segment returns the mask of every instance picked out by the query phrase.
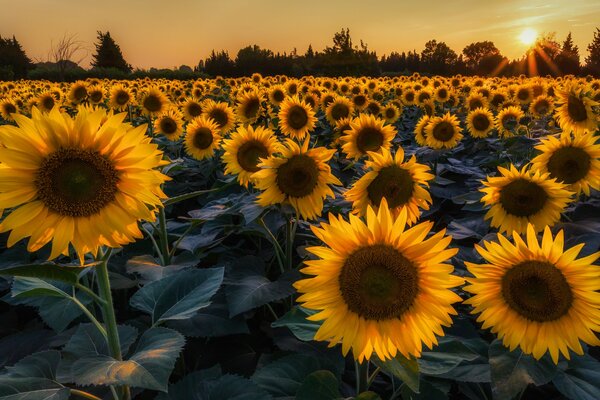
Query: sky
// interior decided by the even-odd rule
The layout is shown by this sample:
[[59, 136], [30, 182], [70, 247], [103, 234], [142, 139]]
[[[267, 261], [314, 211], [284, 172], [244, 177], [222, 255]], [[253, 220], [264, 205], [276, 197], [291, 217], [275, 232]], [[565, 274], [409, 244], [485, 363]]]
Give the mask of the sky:
[[170, 68], [186, 65], [193, 66], [210, 54], [211, 50], [227, 50], [233, 59], [240, 48], [253, 44], [279, 52], [290, 51], [295, 48], [302, 55], [310, 44], [319, 51], [332, 44], [333, 33], [349, 27], [354, 44], [359, 44], [361, 39], [380, 56], [395, 51], [423, 50], [425, 42], [431, 39], [445, 42], [458, 53], [470, 42], [492, 40], [503, 54], [511, 59], [521, 57], [528, 47], [517, 39], [524, 29], [531, 28], [541, 33], [554, 31], [560, 43], [570, 31], [583, 59], [596, 27], [600, 28], [600, 0], [433, 0], [422, 1], [392, 0], [253, 0], [103, 0], [0, 0], [0, 36], [15, 36], [33, 61], [47, 61], [50, 47], [65, 35], [75, 35], [87, 50], [78, 55], [83, 67], [89, 66], [98, 30], [109, 31], [121, 48], [127, 62], [137, 68]]

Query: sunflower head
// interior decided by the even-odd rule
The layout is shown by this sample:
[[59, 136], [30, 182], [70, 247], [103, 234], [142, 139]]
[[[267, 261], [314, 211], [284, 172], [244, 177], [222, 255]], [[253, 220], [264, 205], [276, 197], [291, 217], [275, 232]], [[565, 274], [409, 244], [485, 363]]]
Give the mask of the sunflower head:
[[262, 100], [263, 102], [262, 94], [254, 90], [250, 90], [244, 93], [239, 96], [237, 100], [236, 115], [239, 121], [245, 124], [251, 124], [257, 121], [260, 116], [262, 107]]
[[345, 97], [335, 97], [329, 104], [325, 110], [326, 117], [329, 122], [334, 125], [340, 120], [346, 118], [351, 118], [354, 111], [354, 105], [350, 100]]
[[215, 121], [220, 129], [221, 134], [225, 134], [232, 130], [235, 125], [235, 114], [233, 109], [229, 107], [227, 103], [223, 102], [218, 103], [212, 100], [209, 100], [204, 103], [203, 111], [202, 115]]
[[474, 295], [464, 302], [473, 306], [473, 313], [480, 314], [477, 322], [483, 322], [483, 328], [491, 328], [511, 351], [518, 347], [525, 353], [539, 359], [548, 351], [554, 363], [558, 363], [560, 352], [569, 360], [569, 348], [579, 355], [584, 354], [579, 340], [595, 346], [600, 344], [596, 331], [600, 333], [600, 300], [597, 295], [600, 285], [600, 274], [597, 266], [591, 264], [599, 257], [600, 253], [577, 259], [583, 243], [564, 251], [564, 235], [562, 229], [554, 238], [549, 228], [545, 228], [541, 244], [538, 240], [535, 227], [529, 223], [526, 228], [526, 242], [516, 231], [511, 242], [499, 233], [497, 243], [484, 241], [484, 246], [475, 245], [476, 250], [486, 260], [486, 264], [480, 265], [467, 262], [467, 268], [474, 278], [469, 278], [465, 290]]
[[278, 114], [280, 131], [291, 138], [303, 140], [315, 127], [317, 119], [313, 110], [310, 106], [296, 96], [285, 98], [282, 103]]
[[311, 227], [316, 235], [325, 245], [307, 248], [320, 259], [308, 261], [302, 272], [312, 277], [298, 281], [294, 285], [301, 294], [298, 300], [304, 307], [319, 311], [309, 318], [314, 321], [323, 321], [314, 339], [328, 341], [333, 345], [341, 343], [344, 356], [351, 350], [355, 359], [361, 362], [375, 354], [382, 360], [393, 358], [398, 352], [407, 357], [420, 356], [423, 343], [430, 348], [437, 342], [436, 335], [443, 335], [442, 326], [448, 326], [451, 322], [450, 315], [456, 313], [451, 304], [461, 299], [450, 288], [460, 285], [463, 280], [452, 275], [452, 267], [444, 262], [457, 253], [455, 249], [446, 249], [451, 239], [440, 232], [423, 241], [434, 224], [425, 222], [406, 230], [406, 210], [396, 217], [391, 213], [384, 198], [377, 213], [371, 208], [367, 209], [366, 222], [351, 214], [350, 221], [329, 214], [329, 223], [322, 223], [320, 227]]
[[221, 139], [220, 130], [218, 125], [213, 119], [202, 116], [195, 119], [188, 124], [186, 129], [185, 146], [186, 152], [194, 158], [198, 160], [202, 160], [213, 156], [215, 151], [219, 146]]
[[182, 108], [184, 119], [188, 122], [198, 117], [202, 114], [203, 110], [202, 104], [198, 101], [193, 98], [189, 98], [184, 101]]
[[531, 103], [529, 109], [530, 112], [534, 117], [539, 118], [546, 116], [552, 115], [554, 108], [554, 104], [553, 100], [548, 96], [542, 95], [535, 98]]
[[519, 127], [521, 118], [523, 118], [524, 114], [520, 107], [514, 106], [508, 106], [499, 111], [496, 117], [495, 126], [498, 132], [501, 137], [510, 137], [515, 135]]
[[459, 122], [456, 116], [447, 112], [444, 116], [430, 118], [426, 128], [426, 144], [430, 147], [435, 149], [448, 148], [454, 148], [463, 137], [460, 127]]
[[472, 136], [478, 138], [483, 138], [489, 136], [494, 127], [494, 118], [492, 113], [487, 109], [482, 108], [478, 108], [470, 112], [467, 116], [466, 123], [467, 121], [467, 128]]
[[121, 84], [116, 84], [111, 87], [109, 95], [109, 107], [113, 109], [121, 111], [126, 109], [131, 103], [133, 96], [131, 92], [128, 88]]
[[139, 102], [139, 106], [141, 107], [142, 114], [149, 116], [154, 117], [163, 112], [169, 107], [169, 102], [167, 98], [160, 89], [155, 87], [150, 87], [140, 94]]
[[385, 121], [372, 115], [362, 114], [351, 122], [350, 128], [341, 139], [343, 143], [342, 148], [349, 158], [359, 159], [362, 156], [366, 156], [369, 151], [377, 152], [382, 148], [389, 149], [392, 140], [396, 135], [397, 131], [392, 125], [385, 125]]
[[13, 114], [19, 113], [19, 107], [16, 100], [9, 98], [5, 98], [0, 101], [0, 115], [4, 120], [9, 121], [13, 121], [12, 113]]
[[559, 125], [565, 133], [573, 132], [577, 134], [587, 131], [594, 132], [598, 129], [598, 121], [592, 107], [600, 104], [592, 100], [584, 89], [574, 85], [569, 85], [557, 93], [559, 106], [556, 110]]
[[158, 116], [154, 123], [154, 130], [156, 133], [164, 135], [168, 140], [174, 141], [180, 138], [183, 133], [183, 117], [180, 111], [173, 107], [164, 112]]

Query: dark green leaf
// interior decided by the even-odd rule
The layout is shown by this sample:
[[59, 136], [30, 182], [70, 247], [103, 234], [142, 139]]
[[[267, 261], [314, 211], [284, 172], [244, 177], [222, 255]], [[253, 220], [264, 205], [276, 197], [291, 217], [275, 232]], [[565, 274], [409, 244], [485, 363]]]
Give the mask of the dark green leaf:
[[32, 377], [30, 378], [0, 376], [0, 399], [5, 400], [65, 400], [69, 399], [70, 393], [70, 389], [63, 386], [49, 379]]
[[64, 266], [52, 263], [41, 263], [43, 264], [13, 265], [0, 268], [0, 276], [12, 276], [34, 278], [54, 280], [61, 281], [73, 284], [77, 282], [79, 273], [84, 269], [79, 266]]
[[600, 362], [588, 355], [583, 356], [575, 356], [569, 361], [566, 369], [559, 369], [557, 374], [552, 381], [557, 390], [569, 399], [586, 400], [596, 400], [600, 399]]
[[30, 355], [21, 360], [13, 366], [7, 368], [8, 376], [12, 377], [33, 378], [44, 378], [52, 380], [56, 380], [56, 371], [61, 358], [60, 352], [55, 350], [49, 350]]
[[218, 291], [223, 279], [223, 268], [211, 268], [209, 269], [192, 269], [172, 275], [147, 285], [134, 294], [130, 300], [130, 304], [135, 308], [150, 314], [154, 323], [169, 320], [177, 320], [190, 318], [199, 310], [209, 305], [211, 297]]
[[191, 261], [187, 263], [174, 265], [162, 266], [150, 255], [143, 255], [134, 257], [127, 261], [126, 267], [128, 273], [137, 274], [140, 276], [139, 282], [143, 285], [160, 280], [181, 270], [187, 268], [194, 266], [197, 262]]
[[310, 321], [305, 318], [317, 312], [315, 311], [309, 310], [300, 306], [296, 306], [282, 317], [272, 323], [272, 327], [288, 327], [295, 336], [300, 340], [305, 341], [309, 341], [313, 340], [316, 333], [320, 326], [319, 322]]
[[49, 282], [36, 278], [19, 277], [14, 279], [11, 292], [12, 296], [20, 298], [29, 297], [45, 296], [69, 298], [71, 296], [55, 285]]
[[418, 393], [419, 391], [419, 365], [416, 359], [407, 359], [402, 354], [398, 353], [396, 357], [392, 359], [383, 361], [377, 358], [373, 360], [374, 364], [379, 367], [385, 372], [399, 379], [407, 385], [413, 392]]
[[339, 391], [339, 384], [334, 374], [326, 370], [319, 370], [308, 375], [296, 392], [296, 399], [301, 400], [329, 400], [338, 399], [342, 397]]

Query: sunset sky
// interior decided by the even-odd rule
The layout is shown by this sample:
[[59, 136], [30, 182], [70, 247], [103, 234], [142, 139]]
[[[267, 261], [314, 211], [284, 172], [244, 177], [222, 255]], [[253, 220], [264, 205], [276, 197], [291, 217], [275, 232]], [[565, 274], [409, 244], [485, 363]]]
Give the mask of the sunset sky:
[[81, 66], [88, 67], [97, 30], [109, 31], [120, 46], [126, 60], [136, 68], [172, 67], [184, 64], [194, 66], [213, 49], [226, 49], [233, 58], [239, 48], [252, 44], [280, 52], [296, 49], [303, 54], [311, 43], [316, 51], [330, 45], [333, 34], [347, 26], [356, 45], [361, 39], [380, 56], [395, 51], [422, 50], [426, 41], [432, 39], [445, 42], [458, 53], [468, 44], [475, 41], [490, 40], [509, 58], [519, 58], [527, 48], [518, 38], [527, 27], [538, 32], [554, 32], [561, 43], [570, 30], [583, 59], [596, 27], [600, 27], [600, 0], [594, 0], [437, 0], [421, 1], [307, 0], [291, 2], [276, 0], [224, 0], [220, 1], [188, 0], [106, 0], [101, 2], [89, 0], [21, 0], [0, 0], [0, 36], [16, 36], [29, 56], [36, 61], [45, 61], [52, 41], [57, 42], [64, 34], [76, 34], [88, 49]]

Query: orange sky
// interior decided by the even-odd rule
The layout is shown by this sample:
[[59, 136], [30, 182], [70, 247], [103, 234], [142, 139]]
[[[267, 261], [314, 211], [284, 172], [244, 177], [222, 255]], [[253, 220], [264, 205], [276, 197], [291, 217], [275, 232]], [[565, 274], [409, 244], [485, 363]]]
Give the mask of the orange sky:
[[562, 42], [570, 30], [583, 58], [596, 27], [600, 27], [600, 0], [486, 0], [431, 0], [427, 1], [381, 0], [307, 0], [291, 2], [276, 0], [222, 0], [218, 1], [192, 0], [106, 0], [101, 2], [89, 0], [0, 0], [0, 36], [15, 35], [31, 58], [37, 61], [45, 61], [51, 44], [66, 34], [75, 34], [88, 50], [80, 55], [84, 60], [81, 65], [88, 68], [97, 30], [109, 30], [121, 48], [127, 61], [135, 67], [141, 68], [195, 65], [213, 49], [227, 49], [233, 58], [240, 47], [253, 44], [276, 51], [290, 51], [295, 47], [302, 54], [311, 43], [316, 51], [330, 44], [333, 33], [347, 26], [356, 45], [361, 38], [380, 56], [391, 51], [422, 50], [426, 41], [433, 38], [445, 42], [458, 53], [468, 44], [475, 41], [490, 40], [509, 58], [521, 57], [526, 48], [518, 39], [519, 34], [528, 27], [541, 32], [556, 32], [558, 40]]

